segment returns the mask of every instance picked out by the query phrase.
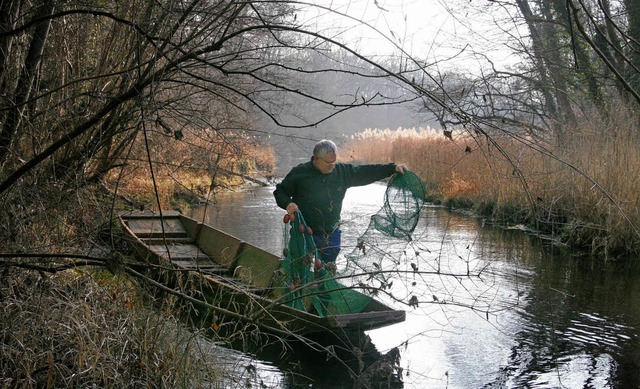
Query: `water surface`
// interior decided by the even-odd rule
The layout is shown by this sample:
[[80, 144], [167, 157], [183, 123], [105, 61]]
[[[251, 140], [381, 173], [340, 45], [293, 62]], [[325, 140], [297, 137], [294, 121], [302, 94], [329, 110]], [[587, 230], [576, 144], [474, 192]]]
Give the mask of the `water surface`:
[[[397, 258], [407, 270], [412, 262], [419, 267], [419, 272], [404, 271], [394, 276], [392, 291], [394, 299], [384, 300], [407, 311], [407, 321], [368, 333], [381, 353], [398, 346], [402, 355], [404, 388], [615, 388], [640, 386], [640, 345], [637, 337], [640, 324], [640, 271], [636, 263], [605, 262], [575, 257], [518, 228], [509, 228], [487, 225], [480, 219], [460, 213], [453, 213], [439, 207], [426, 207], [412, 241], [400, 246], [380, 242], [379, 247]], [[284, 248], [283, 211], [276, 206], [271, 193], [274, 188], [257, 188], [247, 191], [218, 194], [215, 204], [195, 211], [194, 216], [255, 245], [277, 254]], [[346, 255], [354, 249], [357, 238], [367, 231], [370, 216], [381, 208], [385, 185], [373, 184], [365, 187], [349, 189], [343, 208], [343, 253], [339, 258], [339, 269], [348, 270]], [[261, 361], [257, 366], [267, 372], [274, 387], [303, 388], [335, 388], [335, 382], [328, 383], [320, 377], [322, 370], [293, 373], [281, 365], [276, 369], [271, 361]], [[419, 298], [418, 307], [406, 305], [411, 296]]]

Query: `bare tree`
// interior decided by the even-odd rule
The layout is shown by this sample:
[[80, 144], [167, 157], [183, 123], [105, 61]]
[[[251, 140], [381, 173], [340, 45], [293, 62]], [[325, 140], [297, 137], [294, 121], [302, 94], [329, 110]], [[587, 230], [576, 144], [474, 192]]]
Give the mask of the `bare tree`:
[[[33, 27], [45, 22], [53, 25], [49, 40], [54, 43], [44, 55], [33, 94], [21, 104], [7, 101], [6, 110], [18, 113], [23, 110], [24, 121], [5, 120], [5, 166], [0, 187], [1, 194], [44, 162], [59, 164], [64, 170], [82, 171], [86, 177], [98, 177], [110, 168], [134, 138], [136, 131], [154, 129], [175, 133], [180, 128], [222, 128], [228, 119], [257, 110], [282, 127], [299, 128], [312, 126], [331, 116], [356, 106], [388, 103], [394, 100], [381, 95], [366, 93], [358, 86], [343, 85], [345, 90], [332, 96], [322, 96], [299, 80], [313, 73], [359, 73], [363, 75], [389, 76], [378, 69], [313, 68], [313, 63], [303, 64], [300, 58], [312, 52], [322, 52], [337, 65], [339, 60], [327, 45], [339, 47], [338, 43], [298, 24], [294, 19], [294, 3], [261, 2], [195, 1], [178, 6], [141, 1], [130, 7], [112, 5], [90, 9], [83, 3], [65, 3], [65, 8], [46, 17], [36, 18], [4, 33], [3, 37], [20, 37]], [[293, 95], [297, 103], [304, 100], [307, 111], [286, 109]], [[73, 36], [88, 37], [84, 41], [75, 40]], [[13, 52], [12, 56], [19, 57], [23, 53]]]
[[[11, 148], [11, 144], [20, 124], [21, 119], [24, 113], [26, 103], [30, 98], [37, 72], [40, 63], [51, 22], [50, 17], [54, 10], [57, 1], [50, 1], [42, 5], [42, 9], [38, 15], [42, 20], [36, 24], [20, 75], [17, 81], [16, 88], [12, 98], [13, 104], [8, 111], [3, 123], [2, 131], [0, 133], [0, 165], [1, 167]], [[7, 19], [10, 18], [12, 5], [10, 1], [7, 6], [9, 10], [6, 14]], [[10, 42], [5, 40], [4, 48], [8, 51], [10, 47]], [[10, 21], [6, 20], [3, 24], [8, 25]]]
[[[0, 196], [5, 218], [0, 230], [15, 252], [44, 247], [52, 251], [78, 248], [56, 239], [57, 234], [32, 221], [36, 218], [79, 225], [60, 209], [54, 219], [52, 208], [70, 199], [84, 187], [134, 159], [146, 160], [152, 175], [157, 162], [170, 160], [153, 152], [167, 145], [199, 138], [184, 152], [206, 162], [209, 171], [216, 172], [222, 161], [230, 159], [248, 131], [256, 130], [257, 117], [268, 119], [277, 126], [292, 129], [310, 128], [339, 114], [357, 108], [420, 101], [420, 108], [437, 118], [450, 138], [452, 128], [463, 128], [476, 143], [512, 159], [495, 138], [495, 133], [506, 134], [543, 153], [549, 151], [531, 140], [563, 133], [573, 127], [582, 108], [623, 95], [632, 107], [638, 104], [638, 7], [628, 2], [612, 4], [607, 2], [518, 0], [516, 4], [493, 2], [489, 6], [512, 10], [515, 24], [524, 19], [530, 35], [514, 44], [526, 60], [515, 68], [489, 67], [476, 76], [441, 70], [438, 65], [409, 55], [398, 45], [400, 56], [387, 62], [366, 57], [330, 35], [301, 24], [296, 15], [303, 2], [210, 0], [170, 1], [133, 0], [129, 2], [41, 1], [29, 2], [14, 0], [0, 4], [0, 78], [6, 94], [0, 96]], [[514, 175], [519, 179], [535, 215], [539, 205], [514, 160]], [[78, 265], [118, 266], [117, 256]], [[29, 198], [40, 193], [56, 195], [47, 200]], [[317, 88], [328, 79], [336, 81], [331, 88]], [[7, 261], [6, 266], [25, 267], [24, 263]], [[33, 271], [51, 271], [51, 266], [33, 267]], [[452, 280], [471, 276], [452, 274]], [[39, 255], [43, 262], [51, 262], [50, 257]], [[27, 219], [19, 227], [12, 222]]]

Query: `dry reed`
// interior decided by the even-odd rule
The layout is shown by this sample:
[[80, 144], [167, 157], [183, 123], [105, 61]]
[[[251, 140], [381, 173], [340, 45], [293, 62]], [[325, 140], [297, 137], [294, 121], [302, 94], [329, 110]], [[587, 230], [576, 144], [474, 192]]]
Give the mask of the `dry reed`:
[[0, 355], [1, 388], [50, 388], [71, 387], [78, 388], [177, 387], [190, 388], [207, 383], [214, 384], [222, 378], [224, 374], [212, 348], [206, 349], [196, 343], [196, 335], [182, 326], [173, 316], [165, 315], [144, 306], [133, 284], [121, 277], [114, 277], [103, 271], [97, 274], [75, 272], [46, 276], [33, 272], [12, 272], [11, 277], [5, 277], [0, 289], [2, 307], [0, 315], [1, 328]]
[[590, 125], [566, 135], [563, 143], [566, 147], [557, 147], [525, 137], [517, 137], [505, 134], [490, 137], [474, 136], [464, 131], [453, 131], [448, 138], [440, 132], [429, 130], [368, 130], [353, 138], [353, 142], [343, 148], [345, 158], [354, 161], [405, 163], [426, 182], [432, 201], [441, 202], [452, 207], [473, 207], [475, 211], [504, 223], [525, 223], [571, 246], [607, 256], [637, 255], [640, 241], [640, 198], [638, 193], [640, 160], [637, 148], [640, 144], [633, 118], [628, 115], [618, 115], [616, 123], [597, 122], [590, 118]]

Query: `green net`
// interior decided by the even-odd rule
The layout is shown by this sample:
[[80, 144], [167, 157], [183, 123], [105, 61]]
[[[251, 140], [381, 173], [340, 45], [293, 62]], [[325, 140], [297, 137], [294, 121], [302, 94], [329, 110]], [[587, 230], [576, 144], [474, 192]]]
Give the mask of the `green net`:
[[285, 242], [288, 242], [288, 246], [284, 253], [282, 268], [286, 274], [285, 293], [287, 304], [295, 308], [316, 313], [321, 316], [344, 314], [362, 312], [371, 300], [369, 296], [347, 287], [336, 280], [334, 272], [328, 270], [326, 264], [321, 261], [311, 231], [298, 210], [285, 229]]
[[421, 179], [411, 172], [408, 171], [403, 174], [395, 174], [391, 179], [387, 186], [384, 199], [384, 205], [378, 213], [372, 216], [369, 228], [385, 234], [390, 237], [405, 239], [410, 239], [412, 234], [416, 227], [420, 216], [420, 211], [424, 203], [426, 195], [426, 189], [424, 184]]
[[[320, 259], [310, 230], [300, 212], [296, 212], [291, 219], [285, 217], [284, 241], [289, 243], [283, 253], [282, 268], [285, 274], [285, 284], [284, 288], [287, 304], [298, 309], [314, 312], [321, 316], [364, 312], [372, 297], [366, 291], [372, 288], [357, 288], [349, 287], [338, 281], [338, 277]], [[386, 251], [379, 249], [378, 241], [398, 240], [406, 242], [411, 236], [417, 225], [426, 194], [424, 183], [413, 173], [406, 171], [405, 174], [395, 174], [388, 183], [384, 198], [384, 206], [371, 219], [368, 229], [358, 240], [357, 246], [352, 253], [347, 255], [348, 261], [351, 265], [360, 270], [359, 275], [368, 274], [367, 282], [372, 280], [371, 275], [385, 275], [382, 271], [385, 256], [392, 258]], [[352, 285], [364, 285], [362, 280], [357, 280], [353, 275], [345, 279]]]
[[[412, 235], [418, 224], [421, 209], [424, 205], [427, 193], [425, 184], [418, 176], [408, 170], [403, 174], [397, 174], [392, 177], [386, 188], [383, 206], [376, 214], [371, 216], [368, 228], [358, 239], [355, 248], [347, 256], [347, 272], [351, 274], [351, 278], [354, 283], [371, 285], [378, 289], [384, 289], [390, 285], [390, 275], [403, 270], [408, 243], [412, 241]], [[375, 279], [380, 283], [373, 286]]]

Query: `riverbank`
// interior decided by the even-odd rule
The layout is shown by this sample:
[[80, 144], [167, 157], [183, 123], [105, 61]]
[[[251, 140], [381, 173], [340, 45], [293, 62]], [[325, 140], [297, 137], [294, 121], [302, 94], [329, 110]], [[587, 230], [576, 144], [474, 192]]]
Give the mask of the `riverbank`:
[[145, 159], [131, 159], [119, 169], [114, 169], [102, 179], [102, 185], [111, 195], [115, 195], [124, 202], [125, 209], [176, 209], [184, 211], [194, 205], [205, 202], [214, 202], [216, 193], [234, 190], [243, 187], [269, 184], [273, 179], [276, 163], [275, 152], [272, 147], [254, 143], [240, 136], [232, 141], [218, 134], [211, 134], [213, 141], [206, 141], [197, 137], [191, 133], [185, 133], [181, 142], [176, 142], [160, 147], [156, 145], [150, 152], [149, 159], [153, 161], [153, 167], [149, 168], [149, 161]]
[[217, 347], [202, 344], [204, 330], [187, 328], [174, 314], [170, 303], [164, 304], [164, 309], [154, 305], [145, 296], [146, 292], [129, 277], [111, 273], [98, 267], [79, 267], [74, 270], [52, 274], [5, 269], [0, 287], [0, 333], [2, 340], [0, 344], [0, 386], [25, 388], [46, 387], [88, 388], [157, 387], [190, 388], [221, 382], [234, 376], [241, 376], [220, 353]]
[[132, 160], [121, 169], [115, 169], [102, 182], [85, 182], [41, 184], [35, 190], [32, 186], [18, 185], [0, 206], [0, 235], [5, 248], [0, 263], [4, 269], [0, 277], [0, 339], [0, 387], [158, 387], [189, 388], [243, 381], [256, 386], [261, 382], [259, 375], [247, 377], [242, 362], [230, 363], [223, 339], [204, 338], [208, 328], [188, 328], [177, 314], [179, 301], [172, 298], [157, 300], [140, 280], [128, 277], [121, 268], [126, 261], [126, 246], [112, 221], [117, 211], [144, 208], [179, 207], [199, 201], [202, 194], [208, 195], [246, 182], [241, 176], [257, 164], [230, 159], [224, 164], [190, 164], [191, 153], [183, 153], [186, 157], [180, 160], [168, 156], [150, 172], [144, 160]]
[[473, 136], [465, 131], [453, 131], [446, 136], [434, 130], [368, 130], [356, 137], [353, 142], [342, 147], [350, 161], [382, 163], [389, 161], [406, 164], [426, 182], [431, 202], [444, 204], [450, 208], [468, 209], [497, 223], [508, 225], [523, 225], [582, 252], [606, 258], [637, 257], [640, 253], [640, 199], [637, 191], [640, 181], [636, 172], [640, 165], [640, 157], [637, 152], [638, 138], [630, 128], [625, 133], [620, 127], [618, 136], [605, 136], [599, 131], [585, 131], [567, 136], [563, 147], [528, 138], [522, 138], [504, 134], [489, 138]]

